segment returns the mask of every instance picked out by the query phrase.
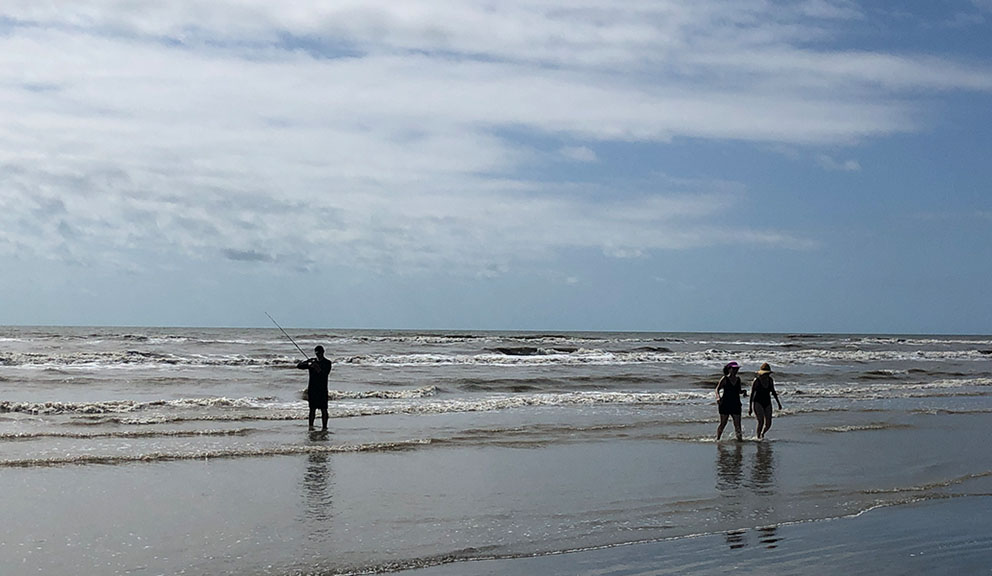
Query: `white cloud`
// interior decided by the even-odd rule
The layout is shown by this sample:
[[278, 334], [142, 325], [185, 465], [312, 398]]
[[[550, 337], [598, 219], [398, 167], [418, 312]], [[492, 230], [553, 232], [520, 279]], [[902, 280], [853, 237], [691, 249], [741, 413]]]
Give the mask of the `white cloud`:
[[[483, 4], [470, 2], [310, 1], [39, 2], [10, 0], [0, 13], [0, 175], [0, 254], [55, 255], [76, 262], [131, 266], [145, 252], [306, 267], [316, 250], [326, 249], [352, 264], [372, 269], [461, 268], [497, 274], [519, 258], [548, 258], [562, 248], [591, 248], [619, 257], [735, 241], [794, 246], [803, 242], [784, 232], [745, 230], [731, 238], [708, 223], [740, 199], [716, 182], [621, 185], [615, 189], [577, 183], [577, 190], [519, 174], [535, 162], [529, 143], [506, 134], [516, 132], [570, 143], [552, 149], [572, 161], [596, 163], [595, 142], [662, 142], [681, 137], [791, 145], [840, 143], [917, 129], [913, 95], [922, 90], [992, 90], [990, 70], [933, 57], [811, 48], [811, 38], [826, 46], [844, 22], [865, 17], [852, 2], [817, 0], [781, 6], [757, 0], [686, 3], [673, 1], [614, 3], [590, 0], [569, 3], [535, 0]], [[821, 158], [828, 169], [858, 170], [857, 162]]]
[[566, 159], [577, 162], [586, 163], [596, 162], [598, 158], [594, 150], [585, 146], [568, 146], [560, 149], [559, 153]]
[[861, 170], [860, 163], [856, 160], [851, 159], [845, 160], [838, 160], [826, 154], [821, 154], [816, 156], [817, 164], [822, 168], [829, 171], [856, 172]]

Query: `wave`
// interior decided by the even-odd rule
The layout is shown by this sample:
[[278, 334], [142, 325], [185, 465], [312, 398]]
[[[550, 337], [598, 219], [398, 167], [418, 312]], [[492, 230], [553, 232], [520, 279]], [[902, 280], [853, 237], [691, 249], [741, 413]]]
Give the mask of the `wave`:
[[295, 367], [295, 361], [288, 356], [256, 357], [238, 354], [230, 355], [183, 355], [179, 354], [134, 350], [107, 352], [77, 352], [51, 355], [35, 353], [0, 353], [0, 365], [15, 367], [46, 368], [78, 367], [87, 368], [133, 367], [217, 366], [246, 367]]
[[191, 399], [163, 400], [142, 402], [130, 400], [84, 402], [24, 402], [0, 401], [0, 413], [21, 413], [37, 415], [52, 415], [73, 414], [90, 415], [128, 413], [159, 407], [188, 408], [195, 407], [204, 408], [223, 407], [246, 408], [260, 408], [269, 398], [244, 398], [240, 399], [218, 398], [189, 398]]
[[4, 401], [0, 402], [0, 413], [21, 413], [38, 415], [75, 414], [98, 414], [128, 412], [136, 410], [141, 403], [127, 400], [121, 401], [91, 402], [42, 402], [38, 403], [30, 402], [20, 402]]
[[524, 346], [516, 347], [497, 347], [491, 351], [508, 356], [543, 356], [563, 354], [571, 354], [576, 352], [580, 349], [576, 347], [553, 347], [549, 348]]
[[[373, 353], [353, 354], [330, 358], [337, 364], [376, 367], [469, 366], [615, 366], [647, 364], [701, 366], [716, 370], [730, 357], [747, 366], [757, 366], [766, 361], [786, 371], [800, 369], [804, 366], [824, 366], [895, 363], [904, 365], [891, 373], [918, 368], [920, 363], [988, 361], [991, 351], [977, 348], [961, 349], [868, 349], [859, 347], [832, 349], [819, 348], [797, 349], [779, 344], [757, 349], [741, 350], [728, 343], [718, 343], [723, 347], [711, 347], [704, 350], [675, 351], [663, 346], [645, 345], [643, 340], [635, 341], [642, 345], [627, 349], [605, 343], [600, 345], [572, 338], [561, 342], [531, 342], [519, 344], [501, 343], [473, 353], [443, 351], [422, 352], [416, 351], [393, 354]], [[0, 351], [0, 366], [40, 369], [83, 368], [88, 369], [117, 368], [234, 367], [256, 367], [278, 369], [295, 369], [296, 359], [284, 354], [270, 354], [189, 352], [187, 346], [165, 350], [145, 350], [133, 348], [111, 351], [66, 351], [55, 353]], [[865, 372], [864, 379], [887, 377], [886, 369]]]
[[821, 428], [823, 432], [843, 433], [863, 431], [898, 430], [903, 430], [912, 428], [912, 426], [905, 424], [879, 422], [881, 423], [872, 423], [857, 425], [836, 426]]
[[860, 344], [884, 346], [912, 346], [916, 347], [927, 346], [987, 346], [992, 345], [992, 339], [985, 337], [949, 337], [939, 338], [917, 337], [889, 337], [865, 336], [865, 337], [850, 339], [849, 344]]
[[[329, 397], [335, 404], [330, 411], [337, 417], [396, 414], [433, 414], [463, 412], [486, 412], [528, 407], [598, 405], [661, 405], [668, 404], [691, 405], [712, 402], [711, 384], [659, 391], [576, 390], [578, 386], [570, 379], [561, 381], [563, 391], [538, 391], [526, 380], [505, 379], [494, 383], [470, 381], [458, 384], [458, 389], [491, 393], [483, 397], [446, 397], [435, 384], [411, 389], [379, 389], [368, 391], [329, 391]], [[67, 415], [85, 417], [116, 415], [136, 416], [120, 423], [149, 423], [190, 420], [282, 420], [296, 418], [307, 405], [297, 398], [290, 401], [269, 396], [239, 398], [204, 397], [146, 401], [126, 400], [67, 402], [0, 401], [0, 413], [19, 413], [37, 415]], [[861, 385], [817, 385], [792, 388], [786, 383], [780, 384], [780, 394], [809, 400], [843, 398], [866, 400], [899, 397], [912, 398], [927, 397], [984, 396], [992, 393], [992, 377], [941, 380], [914, 384], [884, 381]], [[557, 385], [557, 379], [536, 379], [540, 386]], [[585, 386], [598, 388], [596, 378], [590, 377]], [[633, 381], [640, 382], [642, 377], [634, 374]]]
[[977, 378], [943, 379], [920, 383], [879, 383], [860, 385], [840, 385], [828, 384], [796, 388], [791, 391], [784, 389], [779, 392], [806, 397], [876, 399], [894, 397], [933, 397], [963, 395], [987, 395], [985, 390], [971, 390], [992, 387], [992, 378], [981, 377]]
[[865, 372], [858, 376], [858, 380], [865, 380], [869, 381], [876, 380], [884, 380], [897, 379], [909, 376], [910, 372], [909, 370], [872, 370]]
[[433, 385], [430, 385], [419, 388], [406, 390], [391, 390], [355, 391], [343, 391], [329, 390], [329, 400], [362, 399], [370, 399], [374, 398], [385, 399], [410, 399], [431, 397], [436, 395], [438, 391], [437, 387]]
[[937, 415], [965, 415], [988, 414], [992, 414], [992, 408], [978, 408], [974, 409], [916, 409], [910, 411], [914, 414]]
[[201, 460], [266, 457], [321, 453], [383, 452], [408, 450], [416, 447], [430, 444], [430, 440], [422, 439], [404, 441], [352, 444], [328, 445], [313, 444], [307, 445], [287, 445], [257, 448], [253, 447], [204, 450], [184, 452], [156, 452], [140, 454], [116, 454], [112, 455], [80, 454], [46, 458], [32, 458], [0, 460], [0, 468], [17, 468], [99, 464], [104, 465], [163, 462], [185, 460]]
[[972, 481], [992, 478], [992, 470], [985, 470], [987, 471], [976, 472], [943, 480], [939, 480], [921, 485], [887, 488], [864, 489], [864, 494], [885, 494], [922, 493], [930, 492], [940, 489], [945, 489], [964, 484]]
[[[67, 415], [75, 417], [77, 423], [97, 425], [105, 424], [146, 425], [185, 422], [238, 422], [295, 420], [306, 416], [306, 404], [302, 402], [261, 401], [254, 398], [233, 399], [223, 398], [198, 398], [163, 401], [145, 402], [132, 401], [60, 403], [0, 402], [0, 412], [18, 412], [37, 415]], [[625, 405], [654, 405], [677, 404], [710, 399], [708, 393], [686, 392], [606, 392], [598, 391], [504, 395], [475, 399], [420, 398], [387, 399], [386, 403], [348, 403], [332, 406], [330, 411], [331, 418], [344, 418], [404, 414], [432, 414], [486, 412], [533, 407], [589, 406], [610, 404]]]
[[75, 432], [57, 431], [35, 432], [16, 432], [0, 433], [0, 441], [12, 441], [56, 438], [69, 439], [97, 439], [101, 438], [122, 439], [142, 439], [167, 437], [171, 438], [190, 437], [218, 437], [247, 436], [257, 431], [251, 428], [218, 429], [195, 430], [119, 430], [103, 432]]
[[[500, 378], [459, 378], [441, 381], [446, 388], [469, 392], [529, 392], [566, 390], [571, 391], [586, 389], [593, 389], [629, 387], [656, 387], [659, 380], [658, 375], [650, 374], [615, 373], [607, 376], [585, 375], [571, 375], [559, 377], [547, 376]], [[711, 389], [715, 383], [707, 381], [706, 385]], [[673, 376], [668, 376], [665, 380], [673, 380]]]
[[976, 350], [920, 350], [908, 351], [886, 350], [833, 350], [815, 349], [795, 351], [785, 350], [740, 352], [731, 350], [713, 349], [689, 352], [670, 352], [655, 350], [614, 351], [595, 348], [558, 349], [552, 348], [519, 347], [515, 348], [502, 348], [495, 352], [472, 354], [420, 353], [402, 354], [364, 354], [342, 358], [338, 361], [345, 364], [376, 367], [459, 366], [577, 366], [586, 365], [615, 366], [644, 364], [687, 365], [719, 367], [730, 357], [748, 365], [756, 366], [765, 361], [780, 366], [784, 372], [792, 367], [810, 365], [824, 366], [889, 362], [893, 363], [967, 361], [988, 361], [988, 355]]
[[79, 425], [100, 426], [109, 424], [118, 425], [137, 425], [141, 426], [196, 422], [239, 422], [276, 421], [289, 421], [305, 419], [307, 411], [302, 405], [299, 409], [291, 411], [273, 412], [233, 413], [196, 413], [174, 414], [154, 414], [135, 416], [105, 415], [77, 415], [72, 424]]
[[[271, 397], [230, 398], [222, 397], [206, 397], [202, 398], [186, 398], [170, 400], [141, 401], [127, 400], [84, 402], [28, 402], [0, 401], [0, 413], [21, 413], [37, 415], [59, 415], [68, 414], [91, 415], [129, 413], [159, 408], [188, 409], [238, 408], [243, 409], [285, 409], [294, 408], [296, 404], [288, 404]], [[364, 392], [354, 391], [329, 391], [329, 398], [333, 400], [388, 399], [413, 399], [429, 397], [437, 393], [436, 386], [427, 386], [410, 390], [380, 390]]]
[[[532, 424], [528, 426], [475, 428], [460, 431], [449, 436], [432, 438], [432, 445], [444, 446], [448, 445], [467, 446], [536, 447], [552, 444], [597, 441], [629, 440], [633, 439], [659, 441], [704, 442], [714, 442], [712, 434], [705, 437], [663, 431], [659, 431], [657, 422], [649, 420], [605, 423], [586, 425], [550, 424]], [[711, 424], [713, 419], [687, 422], [683, 421], [678, 424]]]

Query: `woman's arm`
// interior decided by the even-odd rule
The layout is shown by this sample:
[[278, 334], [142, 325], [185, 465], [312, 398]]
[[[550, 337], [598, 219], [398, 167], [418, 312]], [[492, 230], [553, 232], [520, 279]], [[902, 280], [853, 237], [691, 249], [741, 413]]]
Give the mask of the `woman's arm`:
[[774, 381], [770, 379], [770, 391], [776, 402], [777, 403], [780, 410], [782, 409], [782, 405], [779, 399], [779, 397], [776, 390], [774, 386]]

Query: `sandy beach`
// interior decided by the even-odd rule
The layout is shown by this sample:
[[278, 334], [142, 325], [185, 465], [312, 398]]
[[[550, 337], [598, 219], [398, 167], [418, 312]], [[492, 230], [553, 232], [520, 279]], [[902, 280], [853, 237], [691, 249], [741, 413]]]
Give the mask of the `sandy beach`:
[[[269, 332], [208, 333], [191, 342], [160, 334], [70, 340], [48, 356], [8, 353], [0, 370], [0, 473], [3, 508], [10, 520], [0, 525], [0, 558], [6, 574], [316, 574], [627, 574], [808, 573], [939, 574], [989, 574], [992, 500], [992, 445], [986, 439], [992, 400], [982, 340], [807, 339], [767, 336], [595, 335], [511, 336], [335, 335], [300, 335], [336, 344], [331, 433], [308, 432], [292, 358], [269, 354]], [[765, 441], [754, 441], [754, 420], [745, 418], [745, 440], [715, 442], [714, 364], [729, 354], [741, 359], [774, 357], [783, 404]], [[44, 349], [46, 340], [24, 335], [23, 348]]]
[[988, 415], [919, 415], [897, 430], [854, 429], [815, 437], [804, 425], [816, 425], [810, 417], [782, 418], [779, 434], [798, 439], [713, 443], [696, 440], [628, 439], [514, 447], [439, 446], [427, 449], [355, 453], [337, 452], [338, 437], [296, 432], [312, 453], [259, 459], [225, 458], [117, 466], [87, 465], [4, 469], [4, 509], [16, 520], [0, 528], [1, 553], [13, 574], [69, 574], [81, 568], [103, 573], [272, 574], [340, 574], [414, 569], [415, 574], [591, 574], [722, 573], [729, 566], [756, 571], [770, 565], [776, 573], [811, 573], [852, 562], [856, 573], [988, 573], [992, 535], [992, 477], [974, 467], [992, 456], [982, 433]]

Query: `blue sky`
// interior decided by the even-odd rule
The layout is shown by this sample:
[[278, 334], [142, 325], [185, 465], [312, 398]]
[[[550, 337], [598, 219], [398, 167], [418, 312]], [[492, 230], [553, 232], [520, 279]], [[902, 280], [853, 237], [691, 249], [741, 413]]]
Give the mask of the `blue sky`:
[[992, 0], [897, 2], [732, 0], [691, 2], [577, 0], [268, 2], [263, 0], [50, 2], [7, 0], [0, 13], [0, 324], [266, 326], [266, 310], [288, 327], [355, 328], [962, 333], [992, 333], [992, 167]]

